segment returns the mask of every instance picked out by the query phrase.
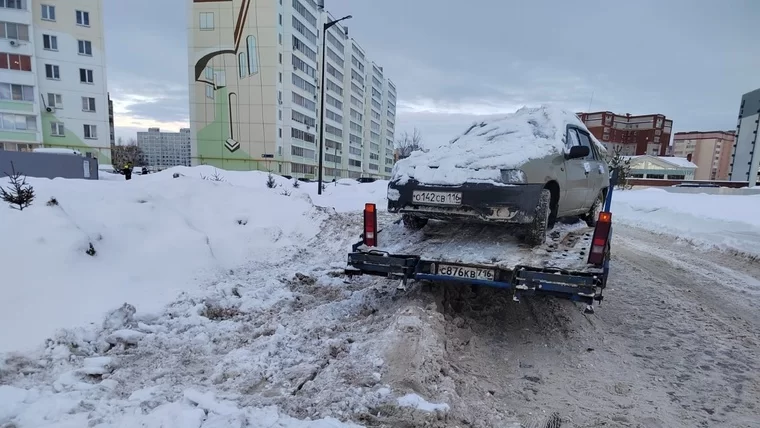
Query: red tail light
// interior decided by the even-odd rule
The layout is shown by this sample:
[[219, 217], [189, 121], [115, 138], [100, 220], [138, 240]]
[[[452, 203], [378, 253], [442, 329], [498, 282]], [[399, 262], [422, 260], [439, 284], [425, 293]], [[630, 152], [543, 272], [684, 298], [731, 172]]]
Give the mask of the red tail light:
[[371, 203], [366, 203], [364, 211], [364, 236], [363, 241], [365, 246], [376, 247], [377, 245], [377, 220], [376, 205]]
[[611, 212], [600, 212], [598, 220], [594, 232], [591, 248], [589, 253], [588, 262], [589, 264], [600, 265], [604, 262], [605, 254], [608, 242], [609, 234], [611, 227]]

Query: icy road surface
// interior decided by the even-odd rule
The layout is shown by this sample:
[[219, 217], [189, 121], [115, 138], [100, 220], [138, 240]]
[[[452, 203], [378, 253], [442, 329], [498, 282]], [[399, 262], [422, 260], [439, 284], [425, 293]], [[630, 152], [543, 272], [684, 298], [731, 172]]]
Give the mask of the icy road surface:
[[100, 327], [57, 334], [42, 354], [18, 354], [0, 362], [0, 426], [61, 428], [66, 427], [121, 428], [175, 426], [198, 428], [383, 426], [388, 427], [713, 427], [760, 427], [760, 361], [760, 263], [723, 254], [699, 252], [694, 247], [636, 229], [615, 227], [613, 270], [605, 300], [594, 315], [583, 315], [581, 306], [551, 299], [524, 300], [515, 304], [504, 291], [454, 286], [415, 286], [405, 293], [396, 291], [394, 283], [381, 278], [356, 278], [347, 284], [341, 276], [347, 249], [360, 233], [360, 214], [331, 214], [319, 234], [305, 246], [294, 246], [291, 256], [278, 263], [253, 262], [208, 285], [204, 297], [184, 295], [158, 315], [141, 315], [126, 307], [112, 314]]

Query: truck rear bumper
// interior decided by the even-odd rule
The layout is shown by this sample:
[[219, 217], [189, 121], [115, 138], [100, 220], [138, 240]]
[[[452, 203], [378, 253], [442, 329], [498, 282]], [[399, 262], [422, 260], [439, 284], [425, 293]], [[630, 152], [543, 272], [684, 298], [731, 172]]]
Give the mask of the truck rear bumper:
[[[427, 185], [411, 180], [402, 185], [390, 182], [389, 189], [388, 211], [396, 213], [409, 213], [424, 218], [447, 220], [452, 219], [472, 220], [505, 223], [531, 223], [544, 185], [538, 184], [498, 185], [486, 183], [466, 183], [460, 186], [437, 186]], [[448, 199], [444, 204], [434, 200], [436, 196]]]

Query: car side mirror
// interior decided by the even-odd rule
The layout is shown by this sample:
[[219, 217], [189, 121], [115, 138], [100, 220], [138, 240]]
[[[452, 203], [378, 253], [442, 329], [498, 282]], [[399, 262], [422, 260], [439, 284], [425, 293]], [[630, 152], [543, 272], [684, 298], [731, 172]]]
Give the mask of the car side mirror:
[[574, 146], [572, 147], [571, 147], [570, 151], [567, 157], [569, 159], [574, 159], [583, 158], [587, 157], [590, 153], [590, 148], [586, 146]]

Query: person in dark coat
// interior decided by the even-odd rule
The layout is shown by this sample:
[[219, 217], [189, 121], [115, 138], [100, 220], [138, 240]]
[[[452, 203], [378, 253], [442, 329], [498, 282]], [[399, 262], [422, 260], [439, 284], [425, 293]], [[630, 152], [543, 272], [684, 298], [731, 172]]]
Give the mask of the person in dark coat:
[[126, 180], [130, 180], [132, 175], [132, 166], [131, 162], [127, 162], [124, 166], [123, 171]]

